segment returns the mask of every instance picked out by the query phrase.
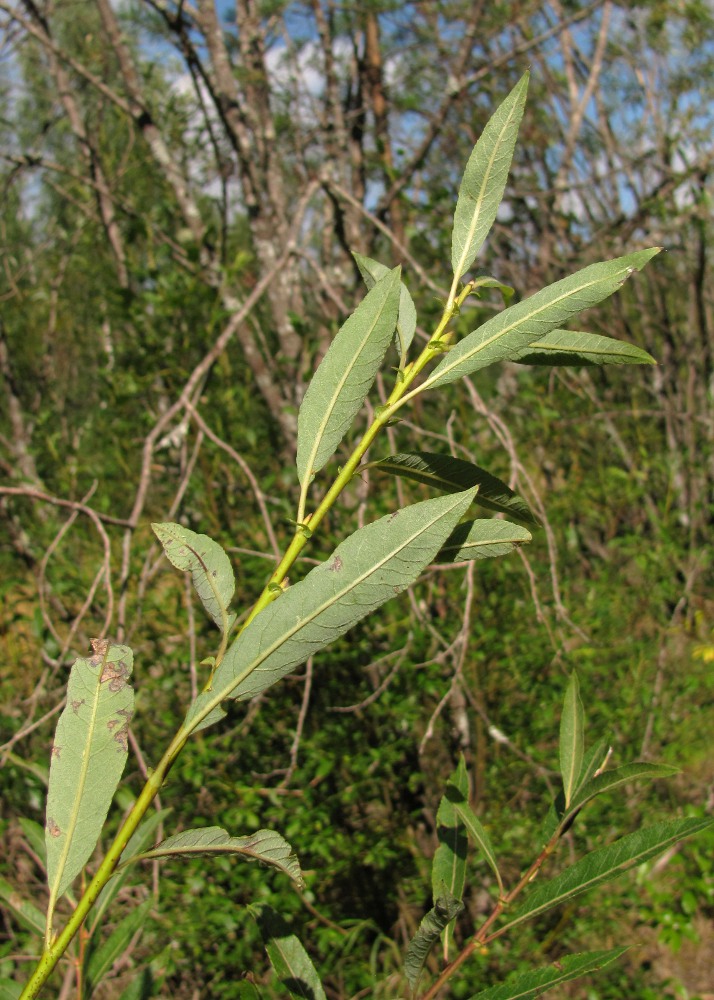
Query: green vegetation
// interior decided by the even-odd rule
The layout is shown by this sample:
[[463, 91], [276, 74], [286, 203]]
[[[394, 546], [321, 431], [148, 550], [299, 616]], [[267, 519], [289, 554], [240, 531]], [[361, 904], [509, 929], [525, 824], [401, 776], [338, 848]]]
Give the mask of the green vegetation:
[[[0, 4], [6, 22], [3, 317], [0, 329], [0, 454], [3, 843], [0, 996], [92, 997], [513, 997], [697, 997], [706, 987], [714, 905], [709, 810], [711, 705], [711, 300], [708, 288], [711, 16], [695, 5], [507, 5], [476, 14], [471, 3], [362, 5], [236, 2], [236, 19], [212, 34], [214, 4], [97, 4], [85, 7]], [[531, 95], [525, 108], [524, 52], [532, 63]]]

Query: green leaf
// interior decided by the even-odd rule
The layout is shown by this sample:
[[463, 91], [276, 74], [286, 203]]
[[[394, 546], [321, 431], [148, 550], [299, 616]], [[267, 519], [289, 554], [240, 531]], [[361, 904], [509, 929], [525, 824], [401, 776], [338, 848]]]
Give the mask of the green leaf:
[[499, 479], [469, 461], [429, 452], [410, 452], [393, 455], [369, 464], [370, 467], [391, 475], [409, 479], [449, 493], [459, 492], [472, 487], [479, 487], [475, 503], [482, 507], [507, 514], [522, 522], [538, 524], [537, 520], [524, 500]]
[[630, 275], [644, 266], [661, 248], [650, 248], [613, 260], [592, 265], [543, 289], [523, 301], [511, 306], [492, 318], [457, 344], [443, 359], [422, 385], [419, 391], [449, 383], [499, 361], [510, 358], [583, 310], [595, 305], [617, 290]]
[[[417, 315], [415, 306], [411, 296], [405, 284], [401, 281], [398, 315], [396, 327], [396, 346], [400, 356], [402, 366], [415, 333], [417, 322]], [[368, 289], [372, 288], [379, 280], [389, 273], [389, 268], [375, 260], [353, 251], [353, 256]]]
[[584, 783], [580, 784], [569, 805], [568, 815], [581, 808], [589, 801], [599, 795], [613, 790], [627, 783], [640, 780], [650, 780], [669, 777], [679, 773], [679, 769], [669, 765], [644, 762], [634, 762], [600, 774]]
[[495, 288], [499, 290], [506, 306], [509, 304], [515, 293], [515, 289], [511, 286], [507, 285], [493, 277], [489, 276], [482, 276], [472, 280], [473, 292], [479, 298], [479, 289], [486, 288]]
[[131, 861], [160, 858], [231, 855], [238, 855], [250, 861], [257, 861], [270, 866], [288, 875], [301, 888], [305, 885], [299, 863], [290, 846], [279, 833], [269, 830], [260, 830], [250, 836], [232, 837], [223, 829], [216, 826], [182, 832], [168, 838], [155, 847], [136, 856]]
[[103, 944], [91, 952], [88, 958], [86, 968], [86, 997], [90, 997], [117, 960], [124, 953], [135, 934], [142, 929], [154, 904], [154, 899], [147, 899], [122, 919]]
[[435, 900], [434, 907], [427, 913], [421, 922], [416, 934], [410, 943], [405, 956], [405, 974], [413, 991], [425, 965], [429, 952], [440, 936], [463, 908], [463, 902], [447, 893]]
[[714, 818], [685, 819], [660, 823], [625, 836], [605, 847], [592, 852], [551, 880], [535, 889], [513, 919], [506, 924], [509, 930], [521, 923], [607, 881], [611, 881], [682, 840], [705, 829], [714, 823]]
[[584, 754], [579, 784], [581, 788], [600, 768], [604, 767], [608, 759], [610, 742], [608, 738], [602, 738], [588, 750]]
[[489, 836], [470, 806], [467, 801], [454, 802], [456, 812], [459, 818], [463, 823], [467, 831], [482, 854], [496, 877], [500, 893], [504, 894], [504, 887], [492, 845]]
[[223, 634], [227, 633], [235, 620], [235, 615], [228, 615], [228, 608], [235, 592], [235, 578], [229, 558], [220, 545], [204, 534], [198, 534], [176, 523], [152, 523], [152, 528], [163, 547], [166, 556], [177, 569], [191, 573], [193, 585], [206, 612]]
[[48, 913], [48, 925], [57, 898], [62, 895], [85, 865], [97, 843], [111, 802], [125, 765], [128, 752], [128, 727], [133, 713], [134, 695], [128, 683], [133, 668], [133, 655], [130, 648], [94, 639], [92, 658], [77, 658], [71, 670], [67, 690], [67, 702], [58, 722], [51, 758], [45, 827], [50, 903]]
[[258, 924], [271, 964], [282, 985], [295, 997], [301, 1000], [326, 1000], [325, 993], [317, 973], [306, 951], [287, 923], [277, 912], [267, 905], [262, 904], [249, 907]]
[[582, 768], [584, 748], [584, 710], [579, 691], [579, 684], [577, 673], [573, 671], [566, 692], [560, 727], [560, 766], [563, 783], [564, 800], [566, 807], [570, 804], [574, 792], [578, 785]]
[[26, 839], [29, 845], [45, 869], [46, 867], [46, 854], [45, 835], [44, 828], [34, 820], [22, 816], [19, 820], [19, 824]]
[[526, 72], [490, 119], [469, 158], [460, 187], [455, 213], [452, 237], [452, 264], [455, 278], [459, 279], [469, 269], [490, 231], [503, 196], [525, 104], [529, 78]]
[[22, 984], [6, 978], [0, 979], [0, 1000], [18, 1000], [23, 990]]
[[340, 329], [313, 377], [303, 399], [298, 418], [297, 466], [299, 479], [304, 488], [333, 455], [361, 408], [379, 370], [395, 329], [400, 298], [400, 268], [397, 267], [376, 283]]
[[505, 555], [521, 545], [530, 541], [532, 536], [526, 528], [507, 521], [492, 519], [477, 519], [459, 524], [453, 531], [436, 557], [436, 562], [456, 562], [476, 559], [498, 557]]
[[194, 727], [194, 720], [201, 719], [208, 725], [207, 716], [228, 697], [244, 700], [261, 693], [315, 653], [342, 635], [365, 616], [411, 585], [430, 562], [473, 500], [474, 489], [460, 494], [424, 501], [388, 515], [356, 532], [337, 547], [331, 558], [310, 572], [304, 580], [291, 587], [258, 615], [252, 624], [240, 634], [226, 654], [214, 676], [212, 690], [200, 694], [189, 709], [185, 725]]
[[[432, 921], [437, 920], [440, 903], [447, 906], [446, 913], [450, 906], [445, 903], [451, 900], [460, 901], [463, 895], [468, 847], [468, 838], [463, 824], [458, 815], [454, 802], [468, 801], [469, 785], [465, 761], [462, 753], [455, 770], [448, 781], [438, 809], [436, 818], [438, 845], [432, 863], [432, 892], [434, 907]], [[448, 955], [450, 931], [448, 925], [450, 918], [444, 924], [444, 953]]]
[[509, 977], [504, 984], [491, 987], [471, 997], [470, 1000], [536, 1000], [544, 995], [545, 990], [599, 970], [616, 960], [627, 951], [627, 948], [618, 948], [605, 951], [598, 951], [566, 956], [549, 966]]
[[119, 1000], [150, 1000], [154, 995], [154, 988], [153, 979], [150, 968], [144, 968], [129, 984], [121, 994]]
[[26, 928], [42, 936], [45, 930], [45, 915], [31, 903], [23, 898], [5, 878], [0, 878], [0, 897], [22, 925]]
[[555, 329], [542, 338], [513, 355], [510, 360], [523, 364], [536, 365], [562, 366], [566, 365], [577, 366], [637, 364], [656, 364], [655, 359], [648, 353], [635, 345], [604, 336], [578, 331]]

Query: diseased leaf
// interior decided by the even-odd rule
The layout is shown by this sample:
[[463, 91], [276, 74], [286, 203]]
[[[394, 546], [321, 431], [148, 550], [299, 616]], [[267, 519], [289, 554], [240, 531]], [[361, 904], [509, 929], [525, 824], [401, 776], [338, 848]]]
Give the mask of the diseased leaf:
[[491, 117], [470, 156], [461, 183], [455, 212], [452, 236], [452, 265], [455, 277], [460, 279], [471, 265], [489, 233], [505, 190], [518, 132], [524, 109], [529, 77], [526, 73]]
[[577, 673], [573, 671], [566, 693], [560, 728], [560, 766], [563, 783], [564, 800], [566, 807], [570, 804], [574, 792], [578, 785], [582, 768], [584, 748], [584, 711], [579, 692], [579, 684]]
[[[416, 308], [409, 292], [405, 284], [401, 281], [398, 315], [396, 329], [396, 346], [403, 365], [415, 333], [417, 322]], [[368, 257], [353, 251], [353, 256], [368, 290], [375, 286], [376, 282], [388, 274], [390, 269], [386, 266]]]
[[228, 697], [244, 700], [261, 693], [315, 653], [337, 639], [364, 617], [412, 584], [433, 558], [473, 499], [475, 490], [468, 490], [463, 493], [424, 501], [388, 515], [356, 532], [337, 547], [330, 559], [311, 571], [304, 580], [291, 587], [260, 613], [250, 626], [241, 633], [225, 655], [213, 679], [212, 690], [200, 694], [189, 709], [185, 726], [200, 728], [212, 721], [211, 713]]
[[182, 832], [168, 838], [153, 848], [134, 857], [131, 861], [161, 858], [228, 855], [238, 855], [250, 861], [257, 861], [270, 866], [286, 874], [300, 887], [305, 886], [299, 863], [290, 846], [280, 834], [270, 830], [260, 830], [250, 836], [232, 837], [223, 829], [216, 826]]
[[420, 391], [449, 383], [499, 361], [510, 358], [583, 310], [595, 305], [616, 291], [632, 273], [642, 268], [661, 248], [650, 248], [607, 262], [594, 264], [541, 290], [530, 297], [504, 310], [468, 335], [449, 351], [422, 385]]
[[86, 968], [86, 995], [88, 999], [105, 976], [111, 969], [119, 957], [123, 955], [135, 934], [142, 929], [154, 904], [154, 899], [147, 899], [123, 918], [105, 941], [89, 955]]
[[326, 1000], [325, 993], [316, 970], [303, 946], [281, 915], [267, 905], [262, 904], [249, 907], [258, 924], [271, 964], [280, 982], [292, 995], [300, 1000]]
[[508, 554], [514, 549], [530, 541], [532, 536], [526, 528], [506, 521], [489, 518], [463, 522], [456, 527], [445, 544], [437, 555], [435, 562], [457, 562], [476, 559], [498, 557]]
[[298, 416], [297, 468], [299, 479], [304, 488], [333, 455], [361, 408], [382, 363], [396, 326], [400, 296], [400, 268], [396, 267], [376, 283], [340, 329], [308, 386]]
[[450, 924], [463, 908], [463, 903], [447, 893], [435, 901], [434, 907], [428, 912], [422, 920], [416, 934], [410, 943], [405, 956], [405, 974], [413, 991], [422, 972], [430, 950]]
[[169, 523], [152, 523], [152, 529], [161, 543], [168, 559], [177, 569], [191, 573], [193, 585], [207, 613], [222, 632], [227, 633], [235, 620], [235, 615], [229, 615], [228, 609], [235, 590], [235, 578], [229, 558], [220, 545], [204, 534], [198, 534], [180, 525]]
[[133, 654], [129, 647], [111, 644], [105, 640], [93, 640], [93, 657], [76, 659], [70, 673], [66, 706], [59, 719], [52, 749], [45, 826], [50, 903], [48, 913], [48, 927], [56, 899], [63, 894], [85, 865], [97, 843], [111, 802], [126, 762], [128, 751], [128, 728], [133, 713], [134, 695], [129, 683], [133, 665]]
[[42, 936], [45, 930], [45, 915], [30, 902], [24, 899], [5, 878], [0, 878], [0, 898], [12, 912], [16, 918], [25, 928]]
[[640, 780], [652, 780], [669, 777], [679, 773], [679, 769], [669, 765], [644, 762], [634, 762], [603, 773], [579, 785], [578, 789], [569, 805], [568, 813], [574, 812], [598, 795], [611, 791], [627, 783]]
[[564, 956], [552, 965], [509, 977], [504, 984], [491, 987], [471, 997], [470, 1000], [535, 1000], [545, 995], [544, 991], [587, 974], [597, 971], [617, 960], [628, 948], [617, 948], [606, 951], [600, 951]]
[[459, 492], [472, 487], [479, 487], [475, 503], [482, 507], [507, 514], [517, 520], [538, 524], [537, 520], [524, 500], [499, 479], [469, 461], [430, 452], [410, 452], [393, 455], [369, 464], [371, 467], [391, 475], [409, 479], [449, 493]]
[[542, 338], [513, 355], [510, 360], [527, 365], [578, 366], [640, 364], [656, 364], [655, 359], [648, 353], [635, 345], [612, 338], [585, 332], [555, 329]]
[[660, 823], [625, 836], [605, 847], [592, 852], [551, 880], [535, 888], [516, 915], [507, 925], [509, 930], [521, 923], [607, 881], [611, 881], [682, 840], [705, 829], [714, 823], [714, 818], [685, 819]]
[[[460, 901], [463, 896], [468, 848], [468, 835], [453, 803], [468, 801], [469, 785], [465, 761], [462, 753], [455, 770], [448, 781], [437, 812], [437, 832], [438, 844], [432, 863], [432, 894], [435, 911], [448, 900]], [[446, 919], [444, 926], [444, 954], [448, 955], [451, 930]], [[431, 926], [438, 915], [433, 911]]]

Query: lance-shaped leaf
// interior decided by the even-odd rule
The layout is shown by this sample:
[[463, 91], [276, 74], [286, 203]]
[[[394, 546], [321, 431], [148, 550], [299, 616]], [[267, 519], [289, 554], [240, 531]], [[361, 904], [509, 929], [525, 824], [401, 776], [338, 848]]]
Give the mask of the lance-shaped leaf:
[[190, 706], [185, 725], [194, 728], [195, 720], [214, 721], [206, 717], [228, 696], [244, 700], [261, 693], [315, 653], [337, 639], [361, 619], [412, 584], [433, 558], [473, 499], [475, 490], [425, 501], [388, 515], [356, 532], [339, 545], [329, 560], [312, 570], [304, 580], [291, 587], [263, 611], [238, 637], [226, 654], [213, 679], [212, 690], [203, 692]]
[[545, 288], [521, 302], [509, 307], [468, 335], [446, 354], [434, 371], [423, 383], [421, 390], [449, 383], [499, 361], [510, 358], [583, 310], [595, 305], [617, 290], [630, 275], [644, 266], [661, 248], [651, 248], [603, 263], [594, 264]]
[[292, 995], [300, 1000], [326, 1000], [325, 993], [316, 970], [303, 946], [284, 919], [274, 910], [265, 904], [248, 907], [258, 923], [270, 962], [280, 982]]
[[608, 738], [602, 738], [584, 753], [579, 784], [580, 788], [593, 777], [595, 773], [606, 765], [610, 751], [610, 742]]
[[128, 682], [134, 665], [131, 648], [93, 639], [93, 657], [76, 659], [71, 670], [67, 690], [66, 706], [59, 719], [51, 755], [45, 829], [46, 833], [47, 869], [50, 896], [48, 927], [56, 899], [63, 894], [85, 865], [97, 843], [111, 802], [125, 765], [128, 752], [128, 728], [133, 713], [134, 695]]
[[34, 904], [24, 899], [5, 878], [0, 878], [0, 900], [3, 900], [7, 907], [24, 927], [42, 936], [45, 929], [45, 916]]
[[231, 855], [236, 855], [251, 861], [257, 861], [270, 866], [288, 875], [299, 887], [303, 887], [304, 882], [299, 863], [290, 846], [280, 834], [270, 830], [260, 830], [250, 836], [232, 837], [223, 829], [216, 826], [182, 832], [168, 838], [152, 849], [135, 856], [131, 861], [161, 858]]
[[472, 487], [479, 487], [474, 503], [485, 508], [504, 513], [527, 523], [539, 523], [525, 501], [499, 479], [471, 462], [449, 456], [426, 452], [411, 452], [393, 455], [369, 464], [373, 468], [392, 475], [418, 482], [449, 493], [459, 492]]
[[466, 800], [454, 803], [457, 815], [463, 823], [467, 831], [482, 854], [495, 875], [500, 892], [504, 894], [504, 887], [492, 845], [489, 836]]
[[537, 1000], [545, 995], [545, 991], [551, 988], [599, 970], [613, 962], [626, 952], [628, 948], [617, 948], [605, 951], [597, 951], [565, 956], [552, 965], [509, 977], [504, 984], [491, 987], [471, 997], [470, 1000]]
[[380, 367], [396, 326], [400, 296], [400, 268], [396, 267], [380, 280], [365, 297], [338, 332], [311, 381], [300, 408], [298, 419], [297, 468], [300, 482], [305, 486], [333, 455], [363, 404]]
[[428, 912], [422, 920], [416, 934], [410, 943], [405, 956], [405, 973], [411, 987], [415, 989], [431, 949], [445, 930], [463, 908], [463, 902], [447, 893], [435, 900], [434, 907]]
[[599, 795], [613, 790], [625, 784], [641, 780], [654, 780], [658, 778], [667, 778], [679, 773], [679, 769], [670, 765], [644, 762], [634, 762], [603, 773], [596, 776], [584, 783], [581, 782], [576, 792], [569, 803], [568, 815], [580, 809], [589, 801]]
[[[401, 281], [398, 315], [396, 327], [396, 346], [403, 364], [415, 333], [417, 321], [416, 307], [405, 284]], [[353, 256], [369, 291], [382, 278], [388, 274], [390, 269], [377, 261], [353, 251]]]
[[[450, 900], [460, 901], [463, 896], [468, 848], [468, 839], [465, 828], [458, 814], [454, 803], [468, 801], [469, 783], [464, 757], [460, 755], [457, 767], [449, 779], [436, 816], [438, 844], [432, 863], [432, 892], [434, 905], [429, 926], [433, 927], [438, 915], [440, 904]], [[450, 934], [449, 919], [443, 921], [444, 939], [444, 953], [448, 955]]]
[[612, 338], [585, 332], [555, 329], [539, 340], [522, 349], [511, 356], [510, 360], [529, 365], [578, 366], [640, 364], [656, 364], [655, 359], [647, 352], [635, 345]]
[[517, 547], [530, 541], [532, 536], [526, 528], [509, 522], [495, 519], [477, 519], [459, 524], [453, 531], [436, 557], [436, 562], [457, 562], [485, 558], [499, 557], [507, 554]]
[[529, 77], [527, 72], [516, 85], [490, 119], [469, 158], [460, 187], [454, 219], [452, 238], [452, 264], [455, 277], [460, 278], [469, 269], [486, 238], [494, 221], [504, 193], [520, 123], [523, 115]]
[[135, 934], [143, 928], [154, 904], [154, 899], [147, 899], [122, 919], [106, 940], [98, 947], [90, 951], [87, 960], [85, 976], [86, 980], [86, 997], [91, 997], [94, 991], [106, 974], [110, 971], [114, 964], [125, 952]]
[[580, 697], [577, 673], [573, 671], [566, 692], [560, 727], [560, 763], [565, 805], [569, 805], [579, 781], [582, 768], [584, 749], [584, 711], [582, 701]]
[[6, 978], [2, 978], [0, 981], [0, 1000], [18, 1000], [22, 992], [23, 988], [22, 984]]
[[161, 543], [168, 559], [177, 569], [191, 573], [193, 584], [205, 610], [224, 635], [232, 626], [235, 616], [227, 612], [235, 590], [235, 578], [229, 558], [220, 545], [204, 534], [198, 534], [176, 523], [152, 523], [152, 529]]
[[521, 923], [607, 881], [611, 881], [682, 840], [711, 826], [714, 820], [709, 817], [664, 822], [625, 836], [605, 847], [592, 852], [551, 880], [537, 887], [507, 926], [509, 930]]

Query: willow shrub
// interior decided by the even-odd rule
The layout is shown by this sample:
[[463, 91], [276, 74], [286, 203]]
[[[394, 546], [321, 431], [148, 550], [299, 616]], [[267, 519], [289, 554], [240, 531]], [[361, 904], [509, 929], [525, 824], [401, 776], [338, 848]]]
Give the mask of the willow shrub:
[[[1, 984], [2, 997], [36, 997], [86, 921], [83, 946], [69, 951], [78, 968], [79, 994], [88, 998], [146, 918], [150, 900], [126, 916], [102, 945], [97, 942], [99, 919], [136, 863], [148, 859], [228, 854], [274, 867], [301, 888], [304, 881], [298, 858], [279, 832], [265, 829], [246, 837], [215, 827], [183, 831], [153, 844], [158, 815], [146, 813], [192, 735], [222, 722], [226, 700], [252, 700], [413, 583], [430, 563], [498, 557], [529, 541], [535, 520], [525, 502], [498, 479], [476, 465], [444, 455], [419, 452], [390, 455], [370, 462], [388, 473], [430, 485], [442, 495], [398, 509], [354, 532], [301, 581], [289, 587], [288, 574], [305, 547], [319, 542], [321, 524], [386, 428], [412, 399], [429, 391], [448, 391], [449, 384], [503, 360], [534, 364], [644, 364], [653, 359], [639, 348], [607, 337], [562, 328], [579, 312], [602, 301], [659, 251], [646, 249], [588, 267], [503, 310], [457, 342], [452, 322], [467, 299], [485, 286], [500, 288], [507, 303], [511, 291], [492, 278], [465, 279], [491, 228], [503, 196], [529, 83], [525, 75], [489, 121], [467, 164], [456, 205], [452, 241], [453, 282], [440, 320], [422, 351], [410, 361], [418, 315], [399, 270], [355, 254], [369, 291], [337, 334], [309, 386], [299, 411], [296, 465], [300, 489], [293, 537], [255, 604], [240, 619], [233, 608], [234, 574], [227, 555], [213, 540], [171, 522], [153, 526], [172, 566], [190, 574], [200, 602], [218, 630], [217, 650], [207, 663], [209, 675], [94, 873], [82, 874], [99, 840], [128, 755], [128, 729], [133, 714], [132, 650], [105, 640], [94, 640], [92, 655], [74, 662], [51, 754], [45, 834], [49, 902], [45, 916], [30, 902], [13, 897], [10, 905], [44, 936], [41, 956], [24, 989], [10, 980]], [[437, 816], [438, 845], [432, 864], [433, 902], [404, 955], [402, 993], [425, 1000], [435, 996], [477, 949], [586, 890], [614, 878], [706, 826], [709, 820], [683, 819], [640, 829], [581, 858], [551, 879], [531, 884], [579, 813], [597, 795], [634, 781], [671, 774], [672, 768], [643, 762], [607, 770], [607, 740], [586, 747], [577, 676], [570, 678], [559, 731], [562, 789], [545, 818], [544, 834], [515, 884], [505, 884], [494, 845], [469, 803], [469, 779], [462, 759], [446, 785]], [[263, 904], [252, 907], [278, 982], [292, 996], [320, 1000], [326, 993], [306, 950], [277, 912]], [[479, 1000], [532, 996], [612, 962], [624, 948], [570, 956], [484, 989]], [[468, 851], [479, 852], [491, 871], [492, 910], [466, 943], [456, 944], [451, 930], [464, 896]], [[333, 479], [322, 474], [361, 411], [393, 340], [400, 361], [391, 393]], [[441, 940], [442, 972], [426, 975], [426, 958]], [[142, 996], [139, 979], [122, 996]], [[473, 517], [474, 505], [500, 517]]]

